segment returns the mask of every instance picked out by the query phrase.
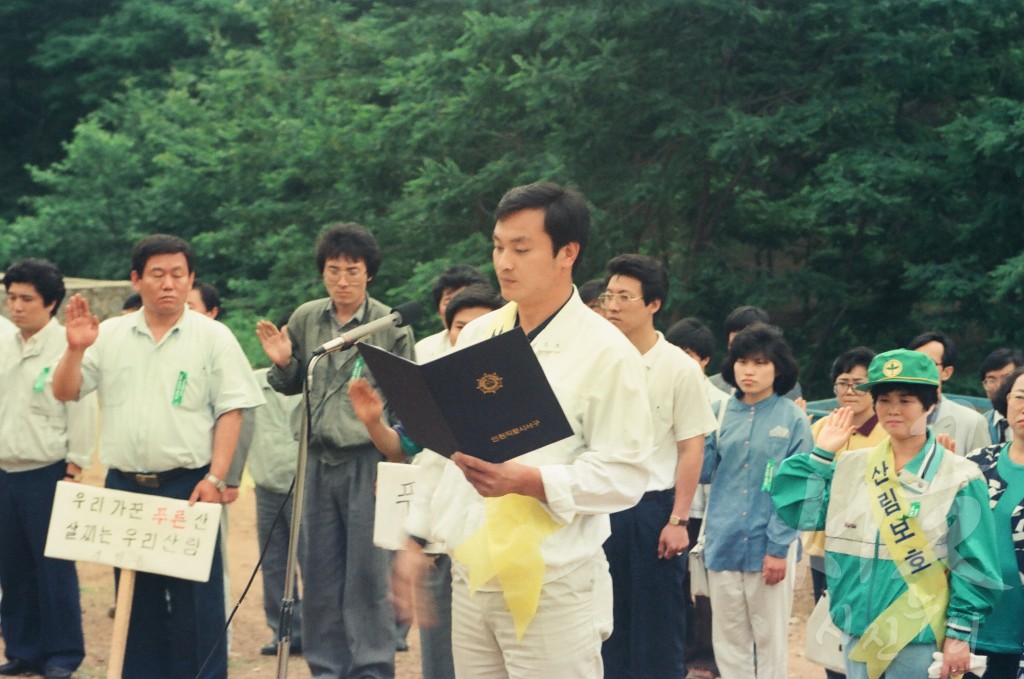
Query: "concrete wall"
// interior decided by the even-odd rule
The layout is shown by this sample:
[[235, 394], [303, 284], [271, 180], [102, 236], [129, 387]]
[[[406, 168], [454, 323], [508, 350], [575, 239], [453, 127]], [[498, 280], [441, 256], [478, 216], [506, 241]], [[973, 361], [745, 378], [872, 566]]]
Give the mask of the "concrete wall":
[[[63, 324], [64, 314], [64, 306], [69, 298], [76, 293], [82, 293], [89, 302], [91, 310], [102, 320], [119, 314], [124, 300], [134, 292], [130, 281], [112, 281], [77, 278], [65, 278], [64, 282], [67, 291], [65, 299], [58, 312], [58, 318]], [[9, 318], [6, 303], [0, 306], [0, 313]]]

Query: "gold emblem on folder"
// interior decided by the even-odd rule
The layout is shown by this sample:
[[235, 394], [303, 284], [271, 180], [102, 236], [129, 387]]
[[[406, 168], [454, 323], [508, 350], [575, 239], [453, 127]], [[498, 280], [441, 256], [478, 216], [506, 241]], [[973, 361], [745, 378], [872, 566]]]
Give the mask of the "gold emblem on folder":
[[500, 390], [503, 386], [503, 378], [495, 373], [485, 373], [477, 379], [477, 389], [484, 394], [493, 394]]

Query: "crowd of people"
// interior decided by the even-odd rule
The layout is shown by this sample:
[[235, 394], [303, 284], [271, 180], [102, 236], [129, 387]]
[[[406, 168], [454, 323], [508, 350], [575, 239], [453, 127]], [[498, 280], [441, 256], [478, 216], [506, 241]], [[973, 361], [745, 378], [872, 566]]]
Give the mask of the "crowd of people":
[[[487, 462], [468, 450], [446, 456], [422, 447], [396, 417], [372, 372], [354, 348], [311, 360], [323, 344], [391, 312], [367, 291], [384, 259], [372, 232], [353, 222], [326, 226], [313, 254], [326, 294], [254, 329], [271, 367], [253, 372], [233, 334], [217, 320], [222, 304], [216, 288], [196, 280], [191, 246], [173, 235], [143, 237], [131, 252], [131, 280], [139, 298], [126, 301], [124, 315], [100, 321], [80, 294], [68, 300], [63, 328], [54, 317], [66, 294], [61, 272], [46, 260], [19, 259], [3, 275], [12, 327], [0, 326], [0, 620], [7, 660], [0, 675], [72, 676], [85, 656], [75, 564], [42, 555], [57, 481], [78, 482], [97, 448], [108, 488], [183, 500], [231, 504], [246, 467], [255, 483], [266, 622], [274, 638], [257, 652], [302, 654], [313, 677], [390, 679], [410, 621], [418, 620], [424, 679], [471, 678], [773, 679], [787, 677], [787, 638], [797, 561], [808, 555], [815, 589], [842, 635], [844, 673], [851, 678], [985, 677], [1024, 679], [1024, 358], [1018, 350], [998, 349], [980, 365], [980, 379], [994, 407], [984, 415], [941, 393], [956, 364], [956, 346], [944, 332], [927, 331], [898, 349], [852, 348], [835, 359], [831, 376], [838, 407], [813, 424], [806, 410], [793, 349], [762, 308], [740, 306], [726, 319], [727, 356], [718, 375], [705, 376], [716, 344], [711, 330], [697, 318], [682, 318], [660, 333], [655, 322], [670, 293], [667, 269], [651, 255], [623, 254], [608, 261], [603, 278], [573, 285], [589, 236], [589, 210], [579, 192], [548, 182], [512, 188], [496, 206], [492, 255], [498, 287], [472, 266], [458, 265], [441, 273], [431, 293], [443, 331], [416, 341], [410, 328], [389, 326], [363, 340], [407, 360], [427, 362], [507, 332], [524, 332], [571, 429], [571, 435], [502, 463]], [[225, 627], [226, 551], [222, 539], [206, 582], [138, 573], [122, 677], [227, 677]], [[383, 460], [413, 465], [416, 489], [403, 526], [407, 546], [395, 553], [374, 545], [376, 469]], [[292, 489], [302, 430], [308, 448], [298, 546], [301, 582], [286, 583]], [[687, 553], [698, 542], [707, 578], [705, 597], [689, 578]], [[306, 408], [300, 401], [312, 365]]]

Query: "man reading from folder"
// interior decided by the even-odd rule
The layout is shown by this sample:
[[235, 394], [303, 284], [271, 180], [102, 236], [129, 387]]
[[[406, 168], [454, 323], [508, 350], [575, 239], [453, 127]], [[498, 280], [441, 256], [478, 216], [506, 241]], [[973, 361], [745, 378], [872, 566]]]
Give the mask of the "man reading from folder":
[[503, 297], [511, 302], [465, 326], [456, 345], [456, 350], [503, 332], [525, 332], [572, 428], [572, 436], [500, 464], [487, 463], [468, 452], [455, 453], [450, 461], [432, 453], [420, 480], [407, 524], [411, 540], [396, 564], [395, 598], [400, 611], [409, 614], [416, 585], [426, 563], [420, 548], [427, 538], [444, 543], [453, 560], [452, 644], [457, 675], [471, 677], [552, 677], [589, 679], [602, 676], [601, 643], [611, 632], [611, 592], [607, 564], [601, 546], [609, 534], [608, 514], [635, 505], [646, 487], [652, 431], [643, 365], [639, 354], [623, 335], [582, 303], [571, 279], [588, 240], [589, 212], [580, 193], [551, 183], [538, 183], [511, 189], [499, 202], [493, 236], [493, 261]]

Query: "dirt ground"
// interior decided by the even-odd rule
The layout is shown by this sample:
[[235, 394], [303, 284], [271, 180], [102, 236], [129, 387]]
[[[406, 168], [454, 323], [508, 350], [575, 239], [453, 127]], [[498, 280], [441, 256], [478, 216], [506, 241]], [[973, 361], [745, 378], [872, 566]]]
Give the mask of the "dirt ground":
[[[108, 610], [113, 602], [113, 580], [111, 567], [79, 562], [78, 567], [80, 583], [87, 656], [76, 676], [80, 679], [92, 679], [106, 677], [113, 620], [108, 617]], [[270, 631], [265, 622], [262, 605], [262, 582], [258, 573], [245, 599], [239, 606], [233, 622], [229, 655], [231, 676], [235, 677], [269, 678], [277, 676], [277, 658], [260, 656], [259, 648], [272, 640]], [[237, 602], [252, 573], [258, 557], [255, 530], [255, 501], [253, 492], [243, 490], [242, 496], [229, 508], [229, 534], [228, 542], [230, 581], [233, 601]], [[801, 679], [816, 679], [824, 676], [824, 671], [803, 658], [804, 623], [812, 607], [810, 578], [805, 567], [798, 570], [797, 593], [789, 634], [790, 646], [789, 677]], [[396, 654], [396, 679], [421, 679], [418, 633], [414, 627], [408, 636], [410, 651]], [[288, 677], [307, 679], [311, 676], [301, 657], [292, 657], [289, 662]], [[100, 474], [96, 466], [86, 475], [85, 482], [101, 485]]]

